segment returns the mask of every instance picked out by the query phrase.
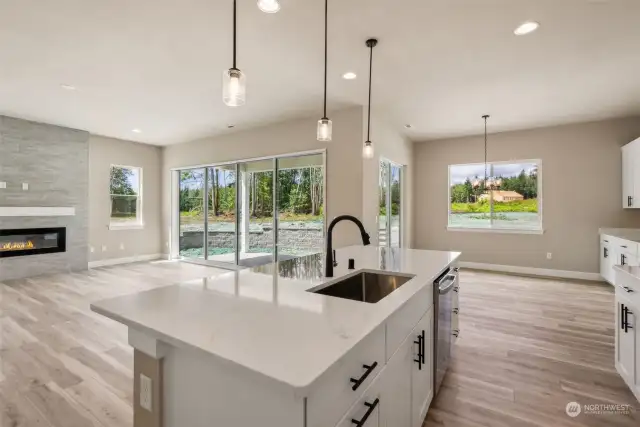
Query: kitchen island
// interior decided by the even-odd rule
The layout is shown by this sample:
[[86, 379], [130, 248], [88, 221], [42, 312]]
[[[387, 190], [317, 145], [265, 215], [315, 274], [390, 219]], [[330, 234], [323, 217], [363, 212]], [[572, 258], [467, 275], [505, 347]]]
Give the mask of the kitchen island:
[[[281, 427], [384, 426], [420, 426], [433, 396], [433, 281], [446, 270], [455, 266], [460, 253], [355, 246], [338, 250], [333, 278], [323, 277], [323, 254], [308, 256], [94, 303], [91, 310], [129, 326], [129, 343], [135, 348], [134, 377], [134, 427], [276, 426]], [[361, 271], [393, 273], [407, 281], [376, 303], [371, 303], [314, 293], [350, 274]], [[355, 270], [348, 270], [349, 258], [355, 259]]]

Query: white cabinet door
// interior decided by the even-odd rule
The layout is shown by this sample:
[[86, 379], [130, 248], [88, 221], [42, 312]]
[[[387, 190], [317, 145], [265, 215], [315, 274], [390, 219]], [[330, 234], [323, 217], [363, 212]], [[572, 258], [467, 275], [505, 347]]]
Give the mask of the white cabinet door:
[[[424, 363], [421, 370], [418, 364], [413, 365], [411, 381], [411, 414], [411, 423], [412, 427], [421, 427], [428, 411], [433, 395], [433, 334], [433, 307], [421, 319], [413, 333], [413, 337], [412, 341], [418, 341], [420, 336], [424, 337], [423, 351], [419, 352], [424, 358]], [[418, 345], [413, 347], [415, 360], [419, 358], [418, 349]]]
[[630, 387], [635, 388], [635, 378], [636, 374], [635, 370], [636, 356], [636, 324], [635, 320], [638, 313], [636, 307], [630, 306], [630, 299], [621, 296], [617, 292], [616, 297], [616, 366], [617, 370]]
[[633, 143], [630, 143], [622, 147], [622, 204], [623, 208], [630, 208], [632, 207], [634, 192], [634, 158], [635, 152]]
[[418, 344], [414, 343], [415, 337], [414, 331], [412, 332], [390, 359], [385, 369], [385, 374], [381, 399], [383, 403], [381, 411], [382, 419], [381, 425], [385, 427], [411, 427], [411, 380], [413, 365], [418, 363], [413, 360]]
[[612, 274], [613, 273], [611, 259], [612, 259], [612, 255], [609, 244], [601, 240], [600, 249], [600, 274], [604, 279], [610, 283], [613, 283], [613, 279]]

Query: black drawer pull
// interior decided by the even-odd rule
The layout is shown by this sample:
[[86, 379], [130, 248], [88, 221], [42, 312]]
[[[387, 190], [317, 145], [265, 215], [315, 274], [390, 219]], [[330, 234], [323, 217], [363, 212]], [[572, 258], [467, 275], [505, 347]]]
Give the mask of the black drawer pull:
[[453, 291], [457, 293], [459, 292], [459, 287], [454, 287]]
[[422, 370], [422, 364], [424, 363], [423, 346], [423, 335], [419, 335], [417, 341], [414, 341], [415, 344], [418, 344], [418, 352], [417, 359], [414, 359], [414, 362], [418, 363], [419, 367], [419, 370]]
[[371, 365], [363, 365], [363, 366], [366, 370], [364, 374], [358, 379], [352, 378], [351, 377], [350, 381], [355, 384], [351, 387], [353, 391], [357, 390], [360, 386], [377, 366], [378, 364], [379, 363], [375, 362]]
[[621, 317], [620, 324], [620, 328], [624, 330], [625, 318], [625, 306], [624, 304], [620, 304], [620, 309]]
[[379, 399], [377, 397], [372, 404], [365, 401], [364, 405], [368, 407], [367, 411], [361, 420], [357, 420], [353, 419], [351, 420], [353, 424], [354, 424], [358, 427], [364, 426], [364, 425], [369, 417], [373, 412], [379, 403]]
[[426, 341], [425, 336], [425, 330], [422, 330], [421, 336], [422, 346], [421, 360], [422, 364], [425, 364], [425, 353], [426, 355], [425, 344]]
[[627, 246], [625, 245], [621, 245], [622, 248], [627, 248]]
[[626, 257], [623, 253], [621, 256], [621, 265], [623, 266], [627, 264], [625, 264], [626, 258]]

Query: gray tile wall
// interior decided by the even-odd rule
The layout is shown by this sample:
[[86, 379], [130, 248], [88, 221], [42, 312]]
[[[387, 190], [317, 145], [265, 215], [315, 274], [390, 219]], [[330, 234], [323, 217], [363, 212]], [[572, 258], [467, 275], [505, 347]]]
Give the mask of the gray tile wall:
[[[63, 253], [6, 258], [0, 258], [0, 281], [52, 273], [88, 269], [88, 160], [89, 136], [88, 132], [0, 116], [0, 182], [7, 182], [7, 189], [0, 188], [0, 206], [73, 206], [76, 210], [76, 216], [60, 217], [0, 217], [0, 229], [51, 227], [67, 227], [67, 251]], [[22, 183], [29, 183], [28, 191], [22, 191]]]

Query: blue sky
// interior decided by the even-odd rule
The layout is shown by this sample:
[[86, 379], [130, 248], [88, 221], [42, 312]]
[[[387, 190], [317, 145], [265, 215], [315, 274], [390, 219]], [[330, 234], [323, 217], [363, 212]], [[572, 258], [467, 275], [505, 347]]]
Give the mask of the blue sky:
[[[483, 162], [478, 164], [455, 165], [450, 167], [451, 179], [451, 184], [457, 184], [464, 183], [468, 177], [471, 181], [477, 176], [481, 178], [484, 177], [485, 171], [485, 166]], [[508, 164], [500, 164], [493, 166], [493, 175], [498, 176], [508, 177], [517, 176], [523, 169], [527, 174], [538, 166], [532, 163], [510, 163]], [[487, 174], [492, 175], [491, 165], [489, 164]]]

